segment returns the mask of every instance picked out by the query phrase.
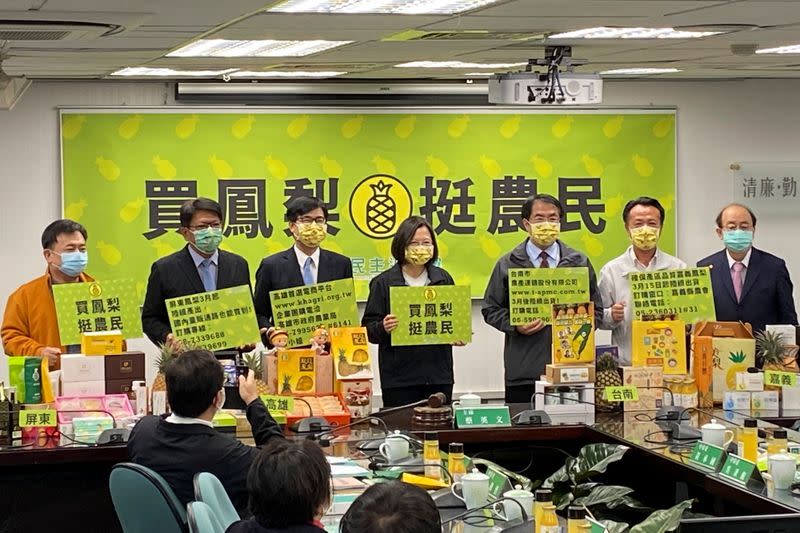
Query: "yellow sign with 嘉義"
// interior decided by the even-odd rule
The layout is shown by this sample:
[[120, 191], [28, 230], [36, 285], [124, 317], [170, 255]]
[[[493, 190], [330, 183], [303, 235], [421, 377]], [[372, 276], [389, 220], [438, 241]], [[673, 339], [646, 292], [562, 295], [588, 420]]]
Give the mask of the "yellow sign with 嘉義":
[[603, 265], [627, 247], [630, 241], [619, 218], [626, 201], [644, 195], [658, 198], [667, 211], [659, 245], [667, 253], [675, 252], [675, 110], [556, 110], [488, 108], [391, 108], [338, 112], [316, 108], [287, 110], [246, 108], [240, 110], [180, 109], [73, 109], [60, 111], [64, 216], [82, 222], [90, 233], [91, 274], [98, 279], [134, 278], [141, 298], [152, 262], [186, 245], [178, 230], [180, 204], [199, 195], [219, 201], [224, 215], [223, 249], [246, 257], [253, 273], [264, 257], [289, 248], [293, 242], [285, 221], [286, 203], [303, 195], [320, 197], [328, 210], [327, 237], [321, 247], [348, 256], [352, 262], [357, 300], [366, 300], [369, 280], [394, 265], [390, 242], [404, 219], [413, 214], [426, 218], [435, 232], [441, 264], [459, 285], [470, 285], [472, 298], [481, 298], [496, 260], [525, 240], [526, 233], [521, 224], [521, 208], [527, 196], [548, 192], [564, 204], [561, 239], [587, 255], [595, 265]]

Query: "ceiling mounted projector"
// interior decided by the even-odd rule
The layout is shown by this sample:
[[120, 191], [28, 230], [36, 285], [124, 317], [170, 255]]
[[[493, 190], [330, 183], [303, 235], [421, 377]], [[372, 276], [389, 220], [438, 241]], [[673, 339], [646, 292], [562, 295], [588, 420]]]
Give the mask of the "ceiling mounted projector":
[[[573, 66], [583, 62], [571, 59], [571, 47], [565, 46], [546, 47], [544, 59], [530, 60], [525, 71], [492, 75], [488, 81], [489, 103], [508, 105], [596, 105], [602, 103], [602, 80], [598, 74], [577, 74], [572, 71]], [[546, 71], [533, 70], [537, 67], [546, 67]]]

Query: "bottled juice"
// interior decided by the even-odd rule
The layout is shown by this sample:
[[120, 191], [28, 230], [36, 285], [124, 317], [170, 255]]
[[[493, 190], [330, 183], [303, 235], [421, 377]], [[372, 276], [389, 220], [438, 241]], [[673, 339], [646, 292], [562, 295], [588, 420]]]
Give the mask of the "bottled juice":
[[535, 525], [537, 533], [561, 533], [555, 506], [551, 504], [547, 504], [543, 508], [540, 524]]
[[775, 429], [773, 433], [768, 445], [768, 455], [782, 453], [781, 450], [788, 450], [788, 444], [787, 431], [784, 429]]
[[545, 505], [551, 505], [553, 500], [553, 495], [551, 489], [540, 489], [535, 491], [534, 512], [534, 520], [536, 531], [538, 533], [539, 531], [539, 527], [542, 521], [542, 516]]
[[582, 533], [582, 526], [587, 523], [586, 518], [586, 511], [584, 507], [580, 506], [570, 506], [568, 509], [567, 533]]
[[424, 432], [423, 448], [424, 472], [425, 477], [437, 480], [441, 480], [441, 458], [439, 449], [438, 432]]
[[757, 461], [758, 450], [757, 443], [758, 438], [757, 421], [754, 419], [744, 419], [744, 427], [740, 428], [738, 434], [738, 440], [737, 444], [738, 450], [738, 455], [743, 458], [754, 463]]
[[453, 483], [460, 481], [466, 472], [466, 468], [464, 458], [463, 443], [450, 443], [448, 450], [448, 470], [451, 476]]

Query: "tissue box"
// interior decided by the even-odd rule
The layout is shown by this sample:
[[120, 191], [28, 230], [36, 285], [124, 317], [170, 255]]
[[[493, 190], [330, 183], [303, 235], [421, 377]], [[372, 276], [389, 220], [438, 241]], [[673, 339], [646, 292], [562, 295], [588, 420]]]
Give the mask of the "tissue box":
[[593, 364], [584, 365], [551, 364], [547, 364], [545, 374], [548, 382], [554, 384], [565, 384], [595, 382], [595, 368]]
[[751, 392], [735, 391], [726, 391], [724, 394], [723, 409], [728, 410], [742, 410], [749, 411], [751, 407]]
[[623, 411], [632, 411], [655, 410], [660, 408], [664, 405], [663, 400], [664, 391], [663, 376], [663, 367], [659, 366], [642, 367], [622, 366], [623, 385], [632, 385], [637, 387], [639, 399], [638, 401], [628, 401], [622, 402], [623, 407]]
[[[62, 387], [66, 383], [97, 381], [101, 382], [105, 380], [105, 357], [88, 357], [82, 354], [63, 354], [61, 357], [61, 377]], [[65, 395], [69, 395], [69, 393], [61, 392]], [[100, 394], [105, 393], [102, 390]]]
[[96, 396], [100, 396], [106, 394], [106, 382], [103, 380], [90, 381], [62, 382], [61, 387], [61, 392], [62, 396], [73, 396], [77, 397]]
[[779, 410], [779, 391], [762, 391], [760, 392], [752, 392], [751, 407], [754, 410]]
[[742, 372], [737, 372], [736, 377], [736, 391], [764, 391], [764, 374], [761, 372], [756, 373]]

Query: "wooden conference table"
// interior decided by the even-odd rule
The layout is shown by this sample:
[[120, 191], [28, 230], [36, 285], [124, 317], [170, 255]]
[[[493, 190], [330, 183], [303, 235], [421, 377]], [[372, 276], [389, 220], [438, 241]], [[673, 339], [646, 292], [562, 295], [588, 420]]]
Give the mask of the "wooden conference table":
[[[648, 420], [654, 413], [642, 412], [571, 416], [567, 419], [554, 416], [551, 424], [539, 426], [518, 426], [509, 428], [437, 429], [440, 445], [445, 452], [450, 441], [464, 443], [467, 455], [487, 459], [534, 480], [544, 479], [563, 464], [564, 454], [575, 455], [585, 444], [602, 442], [624, 444], [631, 448], [620, 462], [613, 465], [603, 477], [605, 483], [627, 485], [634, 489], [637, 497], [656, 507], [666, 508], [679, 499], [693, 497], [698, 500], [693, 510], [719, 516], [800, 513], [800, 499], [788, 494], [767, 494], [767, 490], [740, 487], [688, 464], [687, 448], [679, 449], [664, 443], [657, 424]], [[101, 532], [120, 531], [108, 490], [108, 476], [114, 464], [128, 460], [125, 445], [44, 449], [0, 449], [0, 533], [35, 531], [52, 528], [64, 531]], [[399, 429], [422, 437], [423, 429], [412, 427], [410, 410], [387, 414], [384, 418], [389, 430]], [[751, 413], [717, 412], [717, 419], [735, 425]], [[704, 424], [710, 416], [694, 414], [694, 424]], [[761, 419], [758, 424], [768, 433], [776, 426]], [[800, 443], [800, 433], [790, 432], [789, 439]], [[528, 405], [511, 405], [512, 415]]]

